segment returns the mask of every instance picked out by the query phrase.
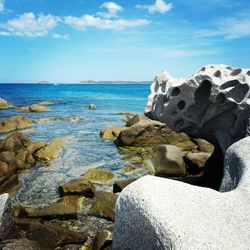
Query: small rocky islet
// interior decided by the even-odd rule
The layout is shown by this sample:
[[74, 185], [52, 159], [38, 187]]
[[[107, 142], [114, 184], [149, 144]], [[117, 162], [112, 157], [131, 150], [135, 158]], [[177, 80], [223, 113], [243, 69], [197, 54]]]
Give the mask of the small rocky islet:
[[[219, 190], [223, 192], [237, 188], [238, 183], [229, 183], [235, 170], [223, 170], [223, 158], [226, 154], [225, 162], [230, 161], [230, 151], [226, 155], [228, 147], [242, 139], [246, 141], [242, 147], [242, 152], [249, 152], [249, 140], [243, 138], [249, 135], [249, 89], [250, 81], [249, 70], [231, 68], [225, 65], [207, 65], [191, 77], [184, 81], [171, 78], [166, 72], [156, 77], [151, 86], [151, 94], [144, 114], [137, 114], [133, 112], [121, 112], [117, 113], [124, 121], [124, 126], [107, 127], [100, 131], [100, 138], [114, 144], [123, 159], [128, 159], [131, 164], [116, 171], [108, 170], [101, 167], [87, 169], [79, 178], [58, 185], [59, 200], [42, 207], [17, 205], [7, 192], [14, 192], [18, 188], [18, 175], [26, 169], [34, 167], [38, 164], [45, 167], [63, 154], [63, 147], [72, 142], [70, 138], [57, 138], [47, 141], [32, 141], [24, 131], [37, 123], [78, 122], [84, 118], [74, 116], [70, 117], [45, 117], [30, 119], [23, 115], [13, 116], [0, 121], [0, 133], [5, 135], [0, 145], [0, 217], [0, 249], [112, 249], [171, 249], [171, 247], [193, 249], [195, 243], [182, 241], [186, 234], [194, 234], [203, 245], [217, 247], [221, 244], [211, 236], [211, 240], [202, 233], [208, 229], [199, 227], [200, 235], [193, 229], [183, 233], [178, 226], [186, 230], [186, 223], [194, 223], [192, 213], [204, 215], [205, 208], [190, 203], [190, 208], [188, 207], [190, 197], [198, 202], [210, 204], [211, 199], [229, 209], [230, 196], [221, 198]], [[45, 101], [25, 107], [17, 107], [0, 98], [0, 109], [14, 109], [18, 112], [44, 113], [53, 108], [53, 102]], [[183, 225], [180, 221], [175, 225], [173, 216], [169, 211], [166, 216], [164, 210], [168, 211], [168, 204], [171, 211], [182, 211]], [[233, 202], [239, 202], [243, 207], [240, 211], [249, 208], [249, 191], [246, 191], [245, 202], [238, 198]], [[239, 244], [242, 250], [249, 242], [248, 231], [240, 235], [243, 240]], [[169, 227], [179, 232], [179, 239], [167, 233]], [[241, 240], [237, 234], [227, 249], [233, 249], [236, 242]], [[86, 108], [93, 112], [99, 108], [91, 102]], [[232, 230], [238, 227], [240, 223], [231, 222], [227, 230]], [[250, 225], [249, 214], [242, 215], [245, 225]], [[242, 177], [247, 170], [239, 170], [242, 180], [248, 183], [248, 179]], [[173, 224], [160, 227], [166, 218]], [[249, 168], [249, 160], [245, 160], [246, 164], [245, 168]], [[227, 212], [221, 216], [227, 220]], [[225, 224], [216, 230], [224, 230]], [[206, 224], [206, 219], [200, 216], [199, 221], [204, 220]], [[186, 199], [180, 198], [183, 193]], [[159, 211], [155, 206], [162, 207]], [[209, 211], [213, 217], [213, 210]], [[238, 218], [238, 211], [234, 217]], [[159, 239], [159, 233], [163, 233]], [[108, 189], [111, 185], [113, 190]]]

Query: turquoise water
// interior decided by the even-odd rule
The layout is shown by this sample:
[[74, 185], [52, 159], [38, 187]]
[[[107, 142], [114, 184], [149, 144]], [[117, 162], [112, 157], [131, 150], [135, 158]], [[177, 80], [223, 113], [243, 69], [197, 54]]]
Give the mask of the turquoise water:
[[[17, 106], [27, 106], [42, 101], [54, 101], [55, 104], [48, 106], [50, 112], [38, 113], [19, 113], [14, 110], [6, 110], [0, 111], [0, 118], [5, 118], [14, 115], [24, 115], [32, 119], [44, 117], [55, 117], [78, 116], [83, 119], [78, 122], [72, 123], [64, 121], [38, 124], [34, 124], [34, 130], [27, 130], [28, 136], [34, 140], [47, 140], [58, 137], [63, 137], [68, 136], [71, 143], [66, 146], [60, 158], [47, 166], [40, 164], [29, 170], [25, 170], [20, 174], [19, 179], [21, 186], [16, 195], [17, 201], [25, 205], [29, 206], [49, 203], [58, 199], [58, 186], [65, 182], [79, 177], [88, 169], [94, 167], [105, 168], [111, 170], [116, 174], [117, 178], [127, 178], [122, 176], [120, 170], [124, 167], [133, 164], [125, 157], [121, 156], [113, 142], [101, 140], [99, 133], [103, 128], [111, 126], [124, 125], [124, 116], [115, 114], [117, 112], [126, 111], [142, 113], [144, 110], [150, 90], [149, 85], [80, 85], [66, 84], [60, 85], [10, 84], [2, 84], [0, 87], [0, 96]], [[89, 103], [96, 103], [97, 109], [93, 111], [86, 109]], [[111, 186], [105, 188], [110, 189]]]

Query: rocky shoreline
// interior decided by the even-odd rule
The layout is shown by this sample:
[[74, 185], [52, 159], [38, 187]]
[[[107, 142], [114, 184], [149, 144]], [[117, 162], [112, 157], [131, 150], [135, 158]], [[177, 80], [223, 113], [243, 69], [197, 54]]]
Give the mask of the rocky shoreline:
[[[18, 176], [21, 172], [38, 164], [45, 167], [63, 154], [63, 148], [71, 142], [70, 138], [57, 138], [47, 141], [32, 141], [25, 133], [25, 129], [33, 128], [33, 124], [53, 123], [62, 121], [72, 123], [78, 122], [83, 118], [74, 116], [62, 117], [40, 117], [32, 120], [24, 116], [13, 116], [0, 121], [0, 132], [4, 137], [0, 144], [0, 249], [82, 249], [112, 249], [112, 240], [114, 240], [113, 249], [133, 249], [143, 247], [147, 249], [169, 249], [169, 242], [178, 249], [186, 244], [167, 238], [168, 228], [160, 228], [156, 222], [163, 223], [166, 218], [172, 222], [173, 217], [165, 217], [165, 211], [159, 210], [164, 218], [163, 222], [156, 206], [161, 206], [161, 198], [164, 202], [163, 208], [167, 210], [166, 203], [173, 210], [180, 210], [178, 196], [185, 194], [188, 199], [180, 201], [187, 205], [190, 197], [198, 202], [208, 202], [205, 197], [210, 197], [210, 193], [214, 194], [219, 205], [221, 182], [225, 186], [229, 185], [223, 170], [223, 160], [227, 147], [247, 135], [238, 131], [248, 131], [249, 107], [249, 71], [236, 71], [225, 66], [209, 65], [182, 84], [164, 73], [156, 78], [151, 87], [152, 91], [146, 111], [146, 115], [129, 112], [121, 112], [113, 115], [121, 115], [124, 119], [124, 126], [105, 127], [100, 133], [101, 140], [108, 140], [115, 145], [122, 158], [128, 159], [131, 164], [119, 170], [119, 177], [112, 171], [99, 167], [87, 169], [79, 178], [60, 184], [57, 189], [60, 199], [43, 207], [27, 206], [16, 204], [11, 194], [18, 188]], [[14, 109], [18, 112], [49, 112], [48, 105], [53, 109], [53, 102], [47, 101], [40, 102], [27, 107], [16, 107], [5, 100], [0, 98], [0, 109]], [[190, 134], [190, 126], [179, 127], [179, 119], [186, 119], [185, 124], [192, 123], [193, 129]], [[211, 82], [210, 95], [202, 90], [202, 86], [209, 85], [207, 81]], [[234, 127], [229, 131], [219, 130], [221, 135], [217, 133], [216, 127]], [[92, 103], [86, 107], [92, 112], [99, 108]], [[232, 112], [237, 118], [232, 125], [228, 119]], [[113, 185], [113, 193], [104, 188]], [[250, 225], [249, 216], [245, 216], [246, 225]], [[185, 214], [187, 219], [192, 212], [187, 209], [190, 214]], [[163, 234], [159, 236], [157, 232], [162, 230]], [[204, 244], [210, 244], [209, 238]], [[176, 208], [170, 201], [175, 201]], [[187, 225], [183, 218], [183, 226]], [[130, 228], [134, 226], [137, 232]], [[148, 222], [143, 222], [145, 217]], [[194, 101], [188, 101], [194, 97]], [[162, 192], [163, 197], [158, 196]], [[156, 216], [152, 211], [156, 210]]]

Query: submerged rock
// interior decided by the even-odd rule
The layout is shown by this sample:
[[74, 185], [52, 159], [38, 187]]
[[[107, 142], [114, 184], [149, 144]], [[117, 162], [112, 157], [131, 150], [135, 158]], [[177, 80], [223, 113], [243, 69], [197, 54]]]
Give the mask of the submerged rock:
[[118, 195], [113, 193], [106, 192], [100, 191], [96, 191], [91, 208], [89, 213], [95, 215], [95, 216], [104, 218], [110, 220], [114, 221], [115, 215], [115, 206]]
[[61, 196], [70, 195], [82, 195], [86, 197], [93, 198], [96, 189], [95, 187], [90, 181], [84, 178], [80, 178], [82, 179], [74, 180], [73, 180], [64, 184], [59, 187], [59, 192]]
[[42, 101], [35, 104], [40, 105], [52, 105], [56, 103], [52, 101], [51, 101]]
[[7, 133], [12, 131], [24, 129], [32, 127], [33, 124], [31, 119], [27, 118], [23, 116], [13, 116], [11, 117], [0, 121], [0, 133]]
[[114, 140], [118, 137], [121, 132], [127, 129], [129, 129], [125, 127], [116, 126], [112, 127], [106, 128], [100, 132], [100, 136], [105, 140]]
[[165, 123], [175, 130], [185, 132], [191, 136], [202, 137], [215, 138], [223, 152], [232, 144], [249, 134], [249, 128], [250, 106], [249, 98], [250, 90], [250, 80], [249, 69], [234, 69], [226, 65], [207, 65], [189, 78], [175, 79], [168, 75], [166, 72], [156, 77], [151, 86], [151, 94], [148, 99], [148, 103], [145, 112], [147, 116], [154, 119]]
[[121, 171], [121, 173], [127, 175], [133, 173], [136, 169], [136, 168], [132, 166], [127, 166], [129, 167], [124, 167]]
[[20, 107], [16, 109], [19, 112], [34, 112], [36, 113], [41, 112], [45, 112], [49, 111], [48, 108], [45, 107], [41, 105], [35, 104], [34, 104], [29, 107], [25, 106], [27, 107]]
[[87, 171], [84, 176], [84, 178], [88, 180], [93, 183], [100, 184], [109, 184], [114, 179], [115, 175], [111, 171], [104, 169], [97, 169], [93, 168], [88, 170]]
[[92, 103], [93, 104], [89, 104], [88, 107], [89, 110], [95, 110], [96, 109], [96, 105]]

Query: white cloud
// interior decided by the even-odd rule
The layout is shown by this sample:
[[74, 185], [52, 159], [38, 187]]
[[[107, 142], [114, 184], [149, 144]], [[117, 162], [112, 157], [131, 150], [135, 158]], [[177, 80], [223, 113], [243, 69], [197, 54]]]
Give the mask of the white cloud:
[[104, 8], [107, 9], [107, 12], [98, 12], [97, 14], [104, 17], [109, 18], [113, 17], [117, 17], [118, 12], [120, 12], [124, 9], [121, 6], [113, 2], [104, 2], [100, 7], [100, 8]]
[[148, 12], [152, 14], [157, 12], [163, 14], [171, 10], [173, 6], [173, 4], [171, 3], [166, 3], [165, 1], [161, 0], [156, 0], [156, 2], [154, 4], [150, 5], [136, 5], [136, 8], [141, 9], [148, 10]]
[[60, 21], [60, 18], [50, 15], [45, 15], [41, 14], [37, 16], [33, 13], [32, 12], [28, 12], [21, 15], [17, 18], [7, 21], [6, 23], [0, 24], [0, 35], [9, 36], [13, 35], [14, 36], [31, 37], [29, 38], [40, 37], [44, 37], [49, 35], [51, 30], [52, 30], [57, 26], [59, 21]]
[[52, 38], [56, 39], [67, 40], [69, 39], [69, 34], [64, 34], [62, 35], [57, 33], [53, 33], [51, 34]]
[[227, 19], [221, 20], [216, 23], [216, 27], [213, 29], [207, 29], [199, 30], [195, 33], [197, 34], [201, 37], [223, 37], [226, 39], [235, 39], [243, 37], [247, 37], [250, 36], [250, 13], [242, 13], [236, 17], [232, 17]]
[[83, 30], [88, 27], [92, 27], [100, 29], [113, 30], [117, 30], [122, 29], [128, 27], [134, 27], [147, 25], [151, 22], [145, 19], [135, 19], [131, 20], [119, 19], [109, 19], [98, 17], [96, 17], [92, 15], [84, 15], [81, 17], [68, 16], [64, 18], [64, 23], [78, 29]]
[[0, 0], [0, 12], [2, 12], [3, 11], [5, 7], [4, 6], [5, 0]]

